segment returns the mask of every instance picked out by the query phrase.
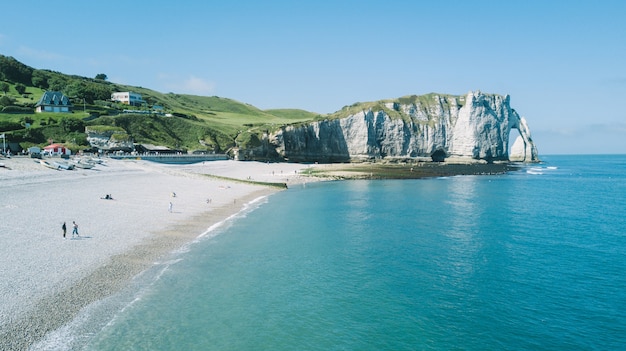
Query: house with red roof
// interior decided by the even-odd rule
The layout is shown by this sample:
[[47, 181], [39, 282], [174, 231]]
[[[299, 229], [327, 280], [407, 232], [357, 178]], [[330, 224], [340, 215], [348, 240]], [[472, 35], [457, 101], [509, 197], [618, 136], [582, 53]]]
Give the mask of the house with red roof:
[[69, 155], [71, 154], [71, 150], [67, 148], [63, 145], [62, 144], [54, 143], [43, 148], [44, 150], [44, 154], [55, 155]]

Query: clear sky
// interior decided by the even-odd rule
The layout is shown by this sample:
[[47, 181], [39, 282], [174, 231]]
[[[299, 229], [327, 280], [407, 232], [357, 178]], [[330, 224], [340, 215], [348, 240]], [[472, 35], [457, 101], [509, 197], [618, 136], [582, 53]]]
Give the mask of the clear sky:
[[626, 153], [626, 113], [623, 104], [626, 99], [626, 0], [467, 1], [351, 0], [280, 1], [276, 0], [118, 1], [97, 2], [78, 0], [56, 1], [22, 0], [5, 2], [0, 7], [0, 54], [11, 56], [31, 67], [90, 77], [103, 72], [111, 82], [144, 87], [160, 91], [232, 98], [261, 108], [297, 108], [319, 113], [331, 113], [353, 103], [429, 93], [465, 94], [471, 90], [511, 95], [511, 105], [527, 120], [540, 154], [585, 153]]

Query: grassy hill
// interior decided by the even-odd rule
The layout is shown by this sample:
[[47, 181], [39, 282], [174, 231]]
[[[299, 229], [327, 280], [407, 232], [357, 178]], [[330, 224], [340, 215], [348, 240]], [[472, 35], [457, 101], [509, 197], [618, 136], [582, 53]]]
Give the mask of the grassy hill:
[[[0, 111], [0, 133], [5, 132], [9, 141], [18, 142], [22, 148], [46, 144], [51, 140], [68, 144], [75, 151], [89, 147], [84, 132], [85, 126], [114, 126], [123, 128], [135, 142], [156, 144], [184, 150], [206, 150], [222, 152], [237, 144], [244, 146], [251, 140], [250, 135], [256, 135], [293, 123], [312, 120], [319, 115], [306, 111], [289, 109], [261, 110], [251, 105], [226, 98], [169, 93], [162, 93], [146, 88], [112, 83], [105, 80], [70, 75], [29, 67], [10, 57], [0, 55], [0, 89]], [[60, 91], [69, 97], [74, 106], [72, 113], [34, 113], [34, 106], [46, 90]], [[143, 107], [133, 107], [109, 101], [110, 94], [117, 91], [132, 91], [141, 94], [146, 103]], [[149, 113], [145, 114], [124, 113], [124, 110], [141, 110]], [[157, 105], [162, 109], [154, 110]]]

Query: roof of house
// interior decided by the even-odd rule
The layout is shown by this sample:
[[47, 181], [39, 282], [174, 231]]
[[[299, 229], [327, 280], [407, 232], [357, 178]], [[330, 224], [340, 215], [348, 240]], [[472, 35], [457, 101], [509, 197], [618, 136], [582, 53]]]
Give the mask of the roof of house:
[[165, 146], [164, 146], [149, 144], [137, 144], [140, 146], [148, 150], [155, 151], [162, 151], [173, 150], [169, 148]]
[[69, 100], [65, 95], [60, 92], [52, 91], [46, 91], [42, 96], [35, 106], [48, 105], [56, 105], [73, 106]]
[[55, 143], [56, 144], [52, 144], [44, 147], [44, 150], [49, 149], [66, 148], [65, 146], [61, 144]]

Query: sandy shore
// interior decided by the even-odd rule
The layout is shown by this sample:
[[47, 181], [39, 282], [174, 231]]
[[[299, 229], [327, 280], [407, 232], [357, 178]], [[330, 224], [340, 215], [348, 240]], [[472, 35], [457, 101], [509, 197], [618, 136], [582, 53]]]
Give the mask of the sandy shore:
[[[188, 165], [166, 165], [144, 161], [119, 161], [107, 159], [105, 163], [89, 170], [58, 171], [44, 167], [31, 158], [0, 159], [0, 226], [0, 253], [2, 260], [0, 267], [0, 350], [22, 350], [69, 321], [84, 307], [114, 293], [154, 262], [197, 237], [213, 224], [219, 222], [240, 211], [245, 204], [257, 198], [277, 192], [280, 188], [230, 180], [226, 178], [258, 182], [284, 183], [288, 185], [314, 180], [299, 173], [310, 166], [297, 164], [268, 164], [256, 162], [217, 161]], [[72, 220], [78, 224], [80, 237], [72, 237]], [[65, 221], [68, 234], [63, 238], [61, 226]], [[112, 194], [113, 200], [100, 199], [106, 194]]]

